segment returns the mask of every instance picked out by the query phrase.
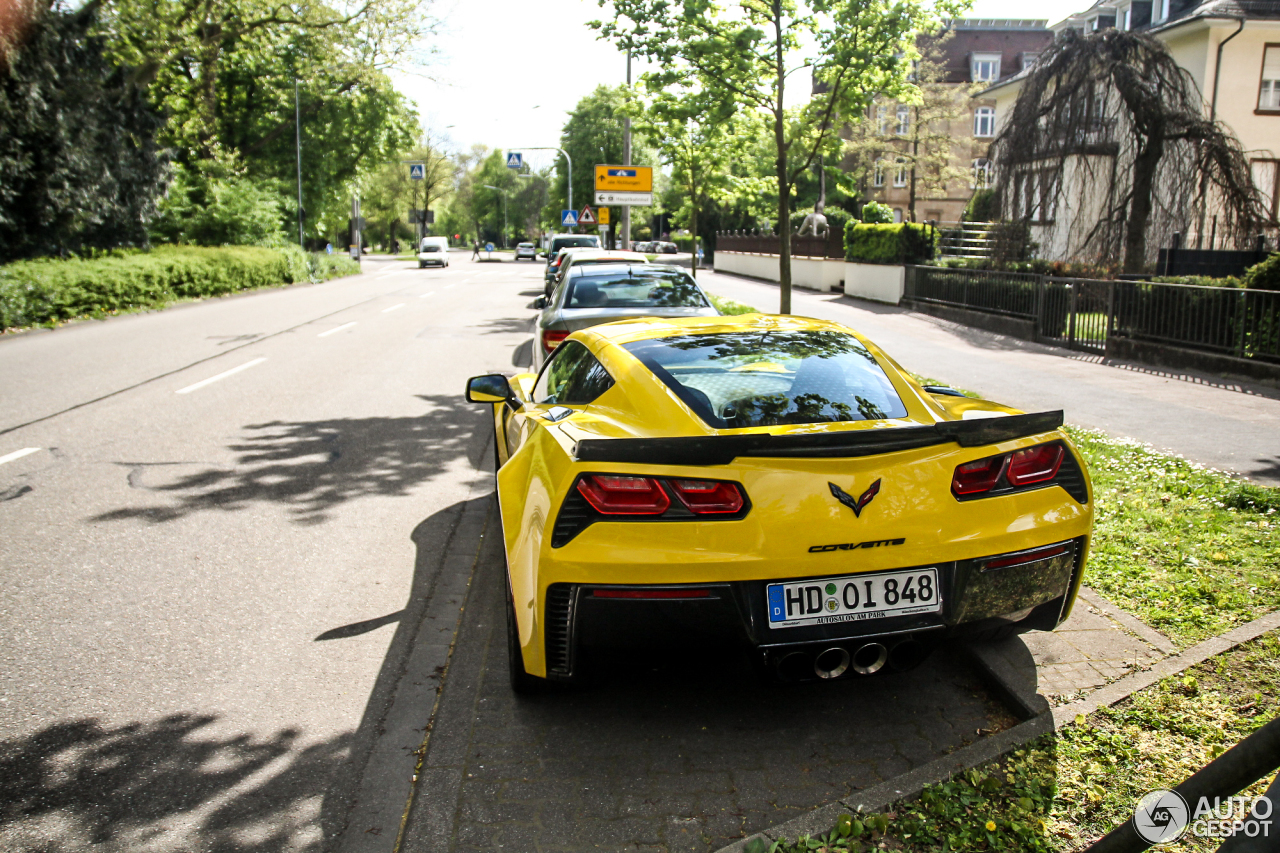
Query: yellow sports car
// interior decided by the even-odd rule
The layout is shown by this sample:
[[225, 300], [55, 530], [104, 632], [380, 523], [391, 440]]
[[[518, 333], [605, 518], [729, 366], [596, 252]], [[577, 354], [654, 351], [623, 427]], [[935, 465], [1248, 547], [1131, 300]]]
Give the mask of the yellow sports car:
[[574, 332], [536, 374], [478, 376], [468, 381], [467, 400], [492, 405], [496, 445], [497, 487], [508, 568], [508, 644], [512, 687], [522, 692], [581, 675], [586, 651], [618, 643], [647, 644], [677, 637], [728, 640], [748, 648], [758, 666], [784, 680], [822, 679], [911, 668], [941, 639], [1052, 629], [1068, 616], [1081, 581], [1093, 520], [1090, 484], [1082, 460], [1061, 427], [1062, 411], [1028, 414], [939, 387], [922, 387], [875, 345], [845, 326], [804, 318], [755, 314], [732, 317], [625, 320]]

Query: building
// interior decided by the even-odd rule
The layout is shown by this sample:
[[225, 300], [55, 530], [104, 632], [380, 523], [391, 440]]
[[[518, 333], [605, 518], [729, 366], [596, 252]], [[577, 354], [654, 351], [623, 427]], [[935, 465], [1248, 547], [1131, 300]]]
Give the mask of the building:
[[[1087, 35], [1111, 28], [1149, 34], [1163, 43], [1174, 60], [1190, 76], [1203, 103], [1204, 116], [1218, 121], [1233, 133], [1247, 154], [1254, 184], [1265, 199], [1274, 234], [1280, 194], [1280, 1], [1267, 0], [1117, 0], [1099, 3], [1050, 27], [1055, 34], [1071, 29]], [[1040, 256], [1056, 260], [1090, 260], [1063, 221], [1073, 214], [1077, 222], [1088, 219], [1094, 212], [1054, 210], [1048, 200], [1051, 183], [1078, 181], [1089, 156], [1107, 156], [1098, 145], [1042, 184], [1017, 193], [1016, 207], [1031, 210], [1042, 196], [1045, 203], [1029, 214], [1032, 241], [1040, 246]], [[1224, 248], [1217, 239], [1217, 220], [1211, 199], [1197, 211], [1173, 211], [1164, 230], [1154, 229], [1147, 250], [1149, 263], [1154, 259], [1155, 244], [1171, 238], [1170, 230], [1180, 233], [1183, 247]], [[1028, 74], [1020, 73], [1002, 79], [978, 94], [981, 103], [994, 103], [999, 127], [1010, 117]], [[1112, 139], [1116, 139], [1115, 116], [1099, 115], [1100, 126], [1110, 122]], [[1021, 178], [1011, 174], [1009, 186]], [[1106, 98], [1094, 95], [1099, 104]], [[1097, 196], [1107, 190], [1099, 186]]]
[[864, 170], [864, 196], [892, 207], [896, 220], [958, 222], [976, 186], [985, 186], [991, 172], [985, 159], [988, 146], [996, 134], [998, 106], [994, 98], [972, 98], [975, 91], [1024, 71], [1054, 38], [1044, 20], [956, 19], [936, 36], [922, 38], [918, 44], [929, 79], [917, 79], [926, 100], [923, 106], [910, 106], [886, 100], [877, 102], [861, 125], [845, 129], [852, 148], [842, 165], [847, 171]]

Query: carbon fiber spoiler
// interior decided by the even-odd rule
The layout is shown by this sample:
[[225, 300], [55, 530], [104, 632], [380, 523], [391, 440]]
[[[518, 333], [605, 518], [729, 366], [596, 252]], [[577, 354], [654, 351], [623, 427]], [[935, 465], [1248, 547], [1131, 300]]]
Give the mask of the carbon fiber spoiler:
[[955, 442], [963, 447], [976, 447], [1039, 434], [1059, 428], [1063, 423], [1063, 410], [1047, 412], [939, 423], [935, 425], [855, 430], [819, 434], [781, 435], [762, 434], [648, 438], [584, 439], [576, 443], [575, 456], [578, 461], [667, 465], [725, 465], [740, 457], [848, 458], [873, 455]]

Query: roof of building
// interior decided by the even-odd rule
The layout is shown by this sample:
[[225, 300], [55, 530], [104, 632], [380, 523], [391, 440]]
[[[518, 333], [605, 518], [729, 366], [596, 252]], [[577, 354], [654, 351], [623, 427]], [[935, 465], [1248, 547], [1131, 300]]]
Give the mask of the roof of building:
[[[975, 53], [1000, 53], [1002, 75], [1010, 75], [1022, 69], [1024, 54], [1035, 54], [1047, 48], [1052, 41], [1053, 33], [1046, 28], [1044, 19], [959, 19], [949, 22], [947, 30], [937, 37], [921, 39], [921, 48], [937, 41], [942, 52], [941, 63], [944, 69], [943, 83], [970, 83], [970, 57]], [[944, 37], [949, 32], [950, 38]]]

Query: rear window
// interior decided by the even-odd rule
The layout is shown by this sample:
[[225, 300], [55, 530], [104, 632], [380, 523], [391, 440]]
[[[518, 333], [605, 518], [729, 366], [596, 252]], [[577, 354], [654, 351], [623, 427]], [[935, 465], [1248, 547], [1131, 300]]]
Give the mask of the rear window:
[[853, 336], [835, 331], [769, 331], [762, 332], [686, 335], [640, 341], [624, 345], [708, 424], [717, 428], [727, 428], [890, 419], [907, 415], [904, 403], [871, 353]]
[[707, 301], [690, 276], [678, 271], [657, 271], [629, 270], [600, 275], [581, 275], [569, 280], [563, 304], [565, 308], [630, 308], [675, 307], [708, 308]]
[[435, 244], [427, 244], [422, 247], [422, 252], [428, 253], [433, 252], [439, 252], [443, 250], [439, 245]]
[[554, 238], [551, 247], [553, 252], [566, 248], [586, 247], [599, 248], [599, 242], [598, 237], [591, 235], [577, 236]]

